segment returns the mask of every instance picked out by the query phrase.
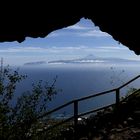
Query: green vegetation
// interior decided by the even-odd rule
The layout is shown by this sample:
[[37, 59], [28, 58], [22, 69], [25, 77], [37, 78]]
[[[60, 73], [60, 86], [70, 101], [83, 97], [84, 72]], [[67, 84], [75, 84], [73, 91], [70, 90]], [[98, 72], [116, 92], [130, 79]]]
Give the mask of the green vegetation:
[[[1, 64], [0, 79], [0, 139], [3, 140], [9, 140], [38, 139], [43, 139], [43, 135], [42, 137], [38, 133], [44, 129], [41, 128], [45, 128], [45, 123], [46, 125], [50, 117], [46, 117], [39, 119], [39, 117], [48, 111], [47, 108], [48, 103], [50, 102], [57, 93], [57, 91], [55, 87], [55, 82], [56, 84], [57, 77], [56, 77], [51, 85], [50, 86], [47, 82], [45, 83], [41, 81], [40, 80], [37, 84], [33, 84], [32, 89], [31, 91], [27, 91], [23, 93], [20, 97], [17, 98], [13, 95], [15, 95], [15, 91], [18, 83], [25, 79], [27, 76], [19, 74], [18, 70], [13, 71], [8, 67], [10, 66], [4, 67]], [[15, 102], [13, 105], [13, 101]]]
[[[0, 139], [5, 140], [23, 140], [23, 139], [27, 140], [31, 139], [32, 140], [65, 140], [63, 139], [69, 140], [74, 138], [74, 126], [72, 122], [68, 122], [64, 124], [54, 128], [50, 130], [47, 129], [53, 126], [66, 120], [52, 118], [48, 116], [41, 117], [48, 111], [48, 103], [52, 101], [54, 96], [57, 94], [58, 90], [57, 91], [55, 85], [57, 78], [56, 76], [52, 84], [51, 84], [40, 81], [36, 84], [32, 85], [32, 91], [26, 91], [17, 98], [15, 97], [15, 93], [18, 83], [25, 79], [28, 76], [24, 75], [21, 75], [18, 70], [14, 71], [8, 67], [10, 66], [4, 67], [1, 64], [0, 75]], [[133, 125], [135, 127], [139, 121], [140, 111], [139, 113], [140, 107], [140, 91], [134, 88], [130, 88], [128, 91], [124, 100], [122, 99], [119, 105], [119, 109], [114, 106], [111, 107], [98, 112], [95, 116], [95, 114], [87, 118], [82, 118], [78, 123], [77, 127], [78, 133], [77, 133], [79, 138], [85, 138], [83, 137], [90, 138], [101, 137], [107, 139], [112, 136], [112, 131], [117, 131], [120, 126], [122, 130]]]

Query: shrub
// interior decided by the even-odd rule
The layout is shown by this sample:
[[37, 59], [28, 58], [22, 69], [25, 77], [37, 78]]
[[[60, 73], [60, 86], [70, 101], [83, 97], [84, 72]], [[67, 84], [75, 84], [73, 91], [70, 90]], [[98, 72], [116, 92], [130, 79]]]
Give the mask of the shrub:
[[15, 95], [15, 91], [18, 83], [25, 79], [27, 76], [19, 74], [18, 70], [12, 71], [9, 67], [9, 66], [3, 68], [1, 65], [0, 78], [0, 139], [5, 140], [10, 140], [17, 139], [15, 140], [26, 139], [30, 139], [38, 135], [38, 131], [44, 126], [45, 122], [47, 122], [48, 117], [41, 118], [39, 117], [45, 113], [46, 113], [47, 109], [48, 102], [50, 102], [57, 93], [55, 86], [56, 81], [57, 77], [56, 77], [51, 85], [50, 85], [46, 82], [40, 81], [36, 84], [32, 84], [32, 89], [33, 90], [24, 92], [21, 96], [17, 98], [15, 105], [12, 104], [12, 101], [15, 100], [14, 95]]

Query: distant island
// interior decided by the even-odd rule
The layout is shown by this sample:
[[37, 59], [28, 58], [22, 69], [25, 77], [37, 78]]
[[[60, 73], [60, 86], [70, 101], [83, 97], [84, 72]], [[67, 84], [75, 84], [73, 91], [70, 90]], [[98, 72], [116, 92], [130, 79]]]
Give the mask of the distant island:
[[140, 65], [140, 61], [126, 59], [118, 58], [110, 58], [104, 57], [106, 58], [101, 57], [97, 57], [91, 54], [87, 56], [86, 57], [77, 59], [65, 60], [60, 60], [50, 61], [47, 63], [54, 64], [60, 64], [75, 63], [79, 64], [88, 63], [139, 63]]
[[40, 61], [32, 62], [24, 63], [25, 66], [31, 66], [47, 64], [47, 63], [50, 64], [91, 64], [89, 63], [96, 64], [100, 64], [98, 63], [103, 64], [123, 64], [121, 63], [126, 64], [126, 63], [129, 64], [140, 64], [140, 61], [136, 60], [132, 60], [120, 58], [106, 57], [98, 57], [94, 55], [91, 54], [87, 56], [86, 57], [77, 59], [61, 60], [56, 60], [45, 62], [47, 61]]
[[39, 65], [46, 64], [46, 61], [38, 61], [36, 62], [31, 62], [25, 63], [23, 64], [29, 66], [32, 65]]

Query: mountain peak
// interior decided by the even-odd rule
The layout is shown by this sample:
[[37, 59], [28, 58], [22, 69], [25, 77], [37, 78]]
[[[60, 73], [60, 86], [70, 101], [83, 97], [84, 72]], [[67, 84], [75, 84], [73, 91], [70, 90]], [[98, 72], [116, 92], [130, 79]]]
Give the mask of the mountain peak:
[[94, 56], [96, 55], [90, 54], [86, 56], [85, 59], [96, 59], [98, 57]]

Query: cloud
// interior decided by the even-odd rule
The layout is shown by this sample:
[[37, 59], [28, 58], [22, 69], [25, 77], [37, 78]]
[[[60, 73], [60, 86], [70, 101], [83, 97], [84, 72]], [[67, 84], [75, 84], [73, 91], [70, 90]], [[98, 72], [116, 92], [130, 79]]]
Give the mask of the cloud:
[[0, 53], [63, 53], [72, 52], [74, 53], [76, 51], [92, 51], [92, 50], [96, 51], [94, 50], [99, 51], [114, 51], [127, 50], [129, 49], [123, 46], [120, 47], [116, 46], [99, 46], [93, 47], [81, 45], [80, 45], [76, 47], [75, 46], [59, 47], [54, 46], [50, 47], [17, 47], [5, 48], [7, 47], [0, 49]]
[[103, 32], [99, 30], [90, 30], [90, 31], [79, 33], [78, 35], [82, 37], [108, 37], [111, 36], [107, 33]]
[[68, 30], [66, 29], [73, 30], [87, 30], [92, 29], [90, 27], [82, 26], [78, 24], [77, 24], [70, 26], [64, 29]]
[[[48, 37], [55, 37], [64, 36], [62, 37], [67, 36], [72, 36], [70, 35], [74, 36], [77, 36], [77, 32], [86, 31], [87, 30], [88, 32], [89, 29], [93, 29], [92, 28], [84, 26], [83, 26], [76, 24], [71, 26], [58, 30], [53, 32], [48, 35]], [[74, 32], [69, 32], [69, 31], [73, 31]]]
[[79, 46], [79, 52], [84, 52], [89, 53], [93, 52], [94, 53], [102, 53], [100, 52], [105, 53], [113, 53], [124, 52], [124, 53], [128, 51], [128, 48], [127, 48], [123, 46], [120, 47], [116, 46], [93, 46], [95, 47], [87, 46]]
[[[76, 47], [75, 46], [59, 47], [55, 46], [37, 47], [19, 47], [19, 46], [11, 48], [2, 48], [0, 49], [0, 53], [1, 57], [3, 57], [7, 63], [8, 64], [21, 64], [21, 60], [23, 64], [23, 62], [27, 62], [33, 60], [45, 60], [47, 61], [52, 60], [67, 59], [71, 59], [82, 58], [89, 54], [94, 54], [100, 57], [101, 56], [110, 56], [110, 55], [114, 57], [125, 57], [126, 53], [128, 56], [128, 50], [126, 47], [122, 46], [121, 47], [115, 46], [92, 46], [80, 45]], [[129, 52], [130, 57], [128, 58], [131, 58], [131, 52]]]
[[6, 47], [2, 49], [0, 49], [0, 53], [18, 53], [16, 54], [21, 53], [59, 53], [68, 52], [72, 51], [79, 50], [83, 49], [85, 47], [70, 47], [72, 46], [68, 47], [57, 47], [54, 46], [50, 47], [20, 47], [6, 48]]
[[120, 47], [116, 46], [102, 46], [98, 48], [103, 49], [108, 50], [106, 49], [111, 50], [127, 50], [129, 49], [123, 46]]
[[60, 33], [54, 32], [50, 32], [52, 33], [48, 34], [47, 38], [51, 37], [55, 37], [60, 36]]
[[22, 52], [20, 53], [27, 52], [36, 52], [43, 51], [43, 48], [39, 47], [14, 47], [8, 48], [4, 47], [6, 48], [0, 49], [0, 53], [17, 53]]
[[69, 36], [84, 37], [108, 37], [112, 36], [107, 33], [103, 32], [99, 30], [94, 29], [96, 30], [89, 30], [88, 27], [81, 27], [76, 25], [72, 25], [74, 26], [72, 27], [65, 28], [71, 30], [76, 30], [73, 32], [67, 32], [68, 30], [63, 29], [60, 31], [56, 31], [49, 34], [48, 37], [58, 37], [62, 36], [64, 37]]
[[85, 24], [77, 23], [77, 24], [70, 26], [67, 27], [62, 29], [57, 30], [49, 34], [48, 37], [56, 37], [63, 36], [63, 37], [67, 36], [71, 36], [84, 37], [106, 37], [110, 36], [110, 35], [104, 32], [100, 31], [99, 27], [94, 26], [94, 24], [89, 23]]
[[15, 55], [18, 54], [16, 55], [21, 54], [25, 53], [24, 54], [24, 55], [30, 53], [31, 55], [35, 53], [39, 53], [37, 54], [42, 53], [42, 54], [45, 53], [49, 52], [54, 49], [50, 48], [52, 47], [48, 48], [50, 47], [44, 48], [46, 47], [42, 48], [44, 47], [14, 47], [12, 48], [8, 48], [0, 49], [0, 53], [4, 53], [7, 54], [5, 53], [12, 54], [14, 53]]

